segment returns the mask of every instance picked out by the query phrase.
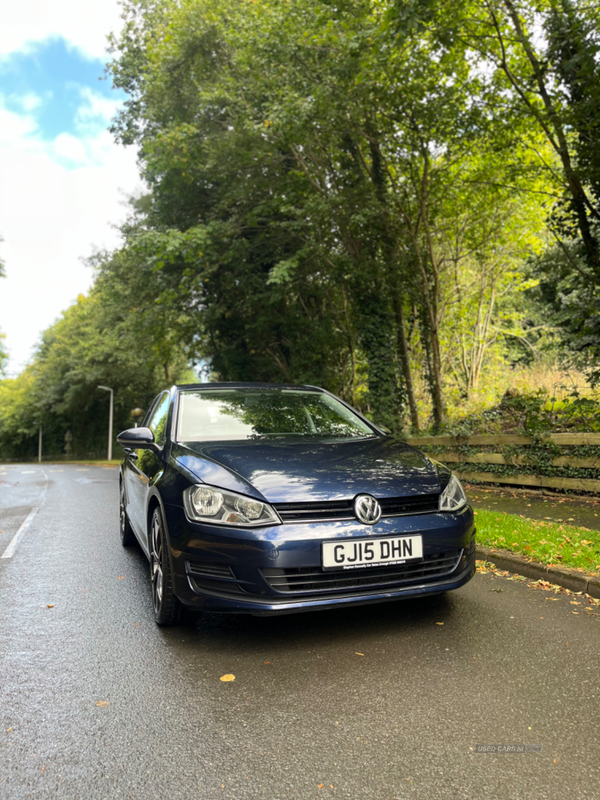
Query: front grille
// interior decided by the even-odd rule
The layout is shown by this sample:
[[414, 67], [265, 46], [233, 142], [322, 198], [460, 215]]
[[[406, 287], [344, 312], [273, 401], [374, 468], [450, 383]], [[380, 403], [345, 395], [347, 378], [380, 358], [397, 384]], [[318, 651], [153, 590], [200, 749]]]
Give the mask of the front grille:
[[189, 582], [193, 590], [200, 592], [204, 590], [208, 592], [225, 590], [229, 593], [240, 594], [244, 592], [236, 578], [230, 565], [203, 563], [197, 563], [186, 561], [186, 570]]
[[339, 501], [310, 502], [296, 503], [287, 503], [275, 504], [275, 508], [284, 523], [289, 522], [319, 521], [343, 519], [353, 519], [353, 500], [343, 500]]
[[[273, 504], [283, 523], [315, 522], [319, 521], [350, 520], [355, 519], [353, 507], [354, 503], [353, 499], [346, 500]], [[413, 514], [432, 513], [438, 511], [439, 494], [424, 495], [379, 499], [382, 511], [382, 518], [396, 516]]]
[[412, 514], [437, 512], [439, 508], [439, 494], [431, 494], [402, 498], [388, 498], [379, 500], [382, 510], [382, 517]]
[[277, 592], [291, 594], [348, 592], [357, 589], [376, 588], [380, 586], [389, 586], [450, 575], [457, 567], [463, 553], [462, 549], [427, 555], [422, 561], [386, 567], [367, 567], [363, 569], [325, 571], [318, 567], [294, 568], [285, 569], [267, 568], [262, 570], [262, 575], [270, 587]]

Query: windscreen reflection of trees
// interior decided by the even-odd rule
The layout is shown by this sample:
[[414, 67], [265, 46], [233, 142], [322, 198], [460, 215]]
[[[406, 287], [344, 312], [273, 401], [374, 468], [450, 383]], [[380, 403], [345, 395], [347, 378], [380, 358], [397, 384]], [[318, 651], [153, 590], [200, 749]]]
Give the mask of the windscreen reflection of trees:
[[219, 395], [211, 394], [210, 398], [199, 393], [193, 393], [200, 401], [217, 405], [219, 414], [232, 417], [248, 427], [247, 436], [290, 435], [344, 436], [349, 437], [372, 435], [371, 431], [358, 420], [345, 419], [319, 397], [286, 395], [275, 395], [271, 393], [259, 393], [247, 395], [234, 395], [230, 393]]

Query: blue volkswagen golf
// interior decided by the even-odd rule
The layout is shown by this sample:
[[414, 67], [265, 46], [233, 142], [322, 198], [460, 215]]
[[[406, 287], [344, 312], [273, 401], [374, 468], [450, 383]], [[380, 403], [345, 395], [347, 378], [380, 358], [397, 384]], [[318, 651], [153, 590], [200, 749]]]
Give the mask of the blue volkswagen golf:
[[475, 530], [473, 513], [459, 481], [447, 468], [390, 436], [331, 393], [317, 387], [240, 383], [181, 385], [159, 394], [139, 427], [122, 432], [117, 439], [126, 451], [120, 474], [120, 535], [124, 547], [138, 540], [149, 561], [154, 615], [158, 625], [175, 625], [183, 606], [202, 611], [269, 614], [372, 603], [442, 592], [460, 587], [473, 576], [475, 568]]

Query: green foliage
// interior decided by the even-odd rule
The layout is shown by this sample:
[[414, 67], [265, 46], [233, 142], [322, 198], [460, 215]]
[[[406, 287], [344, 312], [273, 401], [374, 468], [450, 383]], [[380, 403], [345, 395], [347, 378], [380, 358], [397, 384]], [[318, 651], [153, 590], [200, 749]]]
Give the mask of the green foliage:
[[497, 549], [510, 550], [542, 563], [582, 569], [592, 573], [600, 572], [600, 543], [597, 533], [584, 528], [547, 521], [526, 519], [520, 516], [479, 509], [475, 512], [476, 517], [478, 541], [480, 545]]
[[[88, 297], [81, 296], [43, 336], [41, 344], [32, 364], [17, 379], [0, 381], [0, 454], [6, 458], [32, 456], [37, 452], [37, 432], [41, 422], [44, 428], [44, 452], [59, 455], [64, 451], [66, 432], [71, 431], [73, 455], [104, 451], [108, 421], [108, 395], [96, 388], [100, 384], [114, 388], [115, 434], [132, 424], [130, 413], [134, 407], [145, 407], [158, 391], [167, 384], [189, 376], [186, 362], [178, 349], [169, 348], [168, 344], [140, 336], [126, 308], [110, 306], [106, 298], [96, 290]], [[167, 349], [170, 361], [164, 361]]]
[[531, 0], [518, 4], [511, 0], [465, 0], [458, 4], [441, 1], [425, 5], [429, 27], [447, 40], [460, 39], [471, 52], [485, 73], [488, 89], [501, 91], [500, 113], [510, 120], [521, 119], [547, 143], [545, 147], [522, 141], [547, 176], [550, 185], [546, 188], [548, 228], [554, 243], [547, 254], [533, 262], [541, 285], [541, 297], [551, 315], [548, 321], [562, 328], [566, 347], [579, 355], [579, 363], [587, 366], [592, 384], [599, 383], [600, 325], [598, 294], [600, 282], [600, 150], [598, 146], [600, 127], [600, 35], [600, 15], [597, 4], [571, 1]]
[[[30, 436], [42, 414], [59, 441], [70, 428], [79, 443], [87, 429], [100, 442], [101, 410], [108, 400], [93, 388], [99, 383], [118, 386], [118, 415], [126, 423], [127, 406], [143, 405], [158, 387], [172, 383], [191, 363], [200, 364], [216, 379], [322, 384], [396, 432], [425, 423], [443, 429], [449, 398], [456, 408], [488, 392], [488, 402], [498, 393], [495, 376], [516, 363], [535, 361], [541, 348], [556, 347], [553, 326], [563, 330], [562, 350], [574, 353], [593, 381], [600, 381], [598, 221], [599, 30], [597, 8], [539, 0], [460, 0], [240, 0], [125, 0], [122, 32], [112, 38], [111, 78], [129, 97], [111, 127], [119, 142], [136, 145], [148, 194], [132, 202], [122, 249], [94, 257], [96, 287], [47, 332], [32, 369], [32, 405], [22, 408], [22, 422], [5, 422], [0, 436]], [[572, 401], [572, 417], [536, 395], [516, 398], [461, 426], [497, 430], [510, 424], [538, 436], [551, 423], [573, 427], [597, 424], [592, 410]], [[1, 390], [15, 398], [21, 390], [7, 384]]]
[[548, 249], [532, 262], [532, 267], [539, 277], [539, 286], [534, 295], [546, 315], [561, 331], [560, 343], [568, 360], [587, 372], [589, 382], [593, 386], [600, 385], [600, 284], [586, 260], [581, 243], [573, 238]]
[[[223, 378], [272, 376], [320, 382], [355, 401], [361, 395], [356, 364], [363, 358], [367, 368], [367, 408], [378, 420], [400, 430], [408, 404], [413, 426], [418, 428], [413, 371], [425, 367], [436, 424], [444, 419], [443, 373], [463, 370], [466, 392], [476, 385], [487, 350], [508, 329], [520, 336], [519, 320], [500, 299], [511, 287], [526, 288], [515, 262], [539, 248], [540, 208], [531, 198], [544, 187], [527, 148], [532, 142], [516, 116], [500, 119], [498, 86], [487, 83], [462, 42], [429, 25], [435, 5], [411, 4], [401, 7], [404, 35], [398, 39], [392, 4], [350, 0], [334, 7], [327, 2], [270, 0], [235, 5], [217, 0], [189, 0], [177, 7], [145, 2], [127, 4], [125, 33], [114, 42], [113, 78], [131, 97], [113, 128], [123, 142], [137, 142], [151, 194], [145, 209], [128, 231], [128, 248], [147, 244], [149, 291], [169, 308], [172, 319], [190, 321], [199, 350]], [[165, 254], [165, 241], [193, 238], [196, 231], [203, 239], [200, 256]], [[464, 270], [460, 285], [468, 309], [455, 301], [457, 264]], [[471, 331], [473, 302], [481, 312], [482, 330]], [[475, 276], [485, 275], [473, 292], [466, 262]], [[463, 343], [458, 353], [449, 345], [458, 335]], [[517, 175], [522, 196], [513, 197]]]
[[512, 433], [537, 436], [547, 433], [560, 432], [589, 432], [600, 431], [600, 398], [583, 396], [576, 390], [562, 400], [558, 400], [543, 389], [526, 392], [508, 391], [498, 404], [477, 414], [471, 414], [452, 424], [445, 426], [444, 432], [460, 437], [475, 434], [495, 434]]

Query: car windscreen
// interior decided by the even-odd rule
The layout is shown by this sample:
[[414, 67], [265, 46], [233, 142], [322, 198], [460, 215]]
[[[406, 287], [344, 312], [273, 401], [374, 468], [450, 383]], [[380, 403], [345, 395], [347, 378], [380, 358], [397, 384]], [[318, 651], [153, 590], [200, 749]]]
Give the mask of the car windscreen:
[[192, 442], [218, 440], [235, 440], [276, 436], [315, 436], [355, 438], [377, 435], [372, 429], [348, 408], [334, 398], [324, 393], [282, 389], [217, 389], [211, 390], [185, 390], [180, 393], [177, 432], [177, 439], [181, 442]]

